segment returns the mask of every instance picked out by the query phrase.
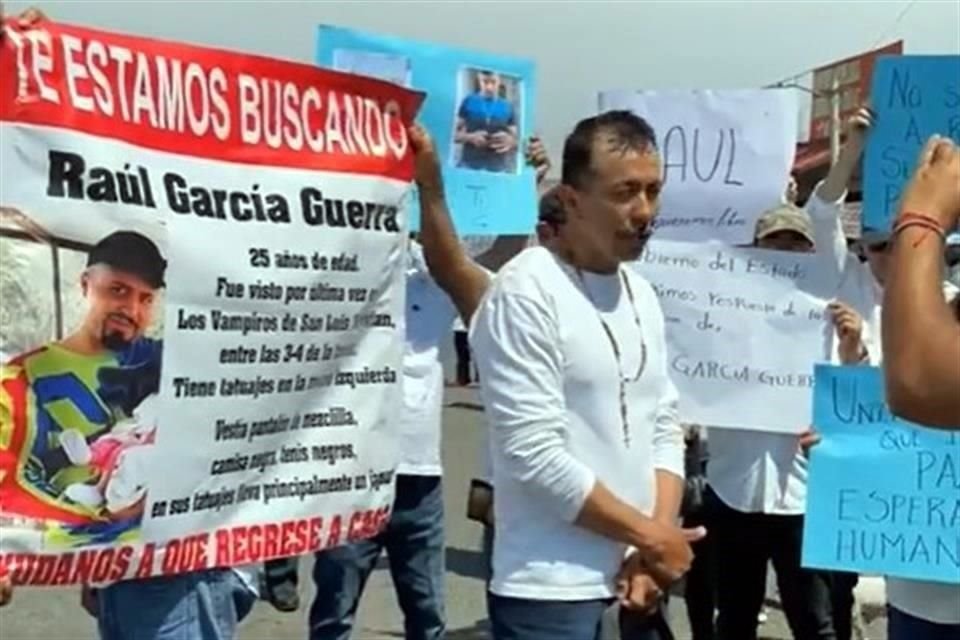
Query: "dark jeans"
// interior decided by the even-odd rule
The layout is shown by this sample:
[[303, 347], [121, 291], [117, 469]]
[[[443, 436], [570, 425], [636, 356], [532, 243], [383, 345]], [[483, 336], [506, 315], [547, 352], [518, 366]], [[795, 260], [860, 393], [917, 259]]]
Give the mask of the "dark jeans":
[[468, 339], [468, 333], [465, 331], [454, 331], [454, 343], [457, 359], [457, 382], [462, 385], [469, 385], [472, 381], [471, 354]]
[[851, 640], [853, 636], [853, 616], [855, 601], [854, 591], [859, 581], [859, 574], [836, 571], [816, 571], [815, 575], [825, 583], [830, 592], [832, 620], [837, 640]]
[[392, 576], [400, 607], [404, 614], [406, 640], [436, 640], [443, 637], [445, 628], [444, 601], [444, 551], [442, 487], [440, 477], [398, 475], [394, 507], [387, 528], [374, 539], [346, 545], [316, 554], [313, 576], [317, 591], [309, 614], [310, 640], [347, 640], [350, 636], [359, 600], [366, 582], [382, 551], [386, 550]]
[[888, 640], [957, 640], [960, 636], [960, 624], [939, 624], [918, 618], [901, 611], [892, 606], [888, 606]]
[[690, 569], [684, 580], [684, 597], [693, 640], [715, 640], [716, 636], [715, 619], [717, 603], [717, 574], [715, 544], [710, 516], [706, 506], [700, 512], [684, 517], [684, 527], [691, 528], [702, 526], [707, 528], [708, 534], [705, 538], [692, 544], [694, 559]]
[[[612, 604], [612, 600], [560, 601], [518, 599], [488, 594], [488, 603], [492, 627], [493, 640], [600, 640], [603, 628], [604, 614]], [[620, 640], [673, 640], [664, 619], [646, 618], [642, 619], [626, 616], [621, 612], [618, 622]], [[665, 633], [661, 634], [658, 628], [663, 628]]]
[[795, 640], [839, 640], [833, 620], [833, 596], [829, 573], [803, 569], [801, 563], [803, 516], [740, 512], [725, 505], [713, 490], [707, 491], [717, 561], [718, 583], [726, 587], [718, 590], [718, 634], [724, 640], [756, 640], [759, 614], [765, 598], [768, 563], [772, 562], [775, 570], [783, 609]]

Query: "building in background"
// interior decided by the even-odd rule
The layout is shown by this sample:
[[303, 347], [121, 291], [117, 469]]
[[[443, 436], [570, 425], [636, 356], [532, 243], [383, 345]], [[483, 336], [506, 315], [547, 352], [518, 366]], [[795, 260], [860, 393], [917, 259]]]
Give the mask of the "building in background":
[[[833, 98], [836, 94], [838, 104], [837, 115], [841, 126], [862, 105], [869, 99], [874, 65], [878, 57], [888, 55], [903, 55], [904, 42], [900, 40], [882, 47], [827, 64], [814, 70], [811, 75], [812, 88], [808, 89], [797, 83], [781, 85], [799, 88], [810, 96], [808, 136], [801, 136], [802, 142], [798, 144], [793, 172], [798, 184], [801, 202], [806, 199], [816, 184], [825, 177], [830, 167], [832, 155], [831, 142], [832, 123], [834, 115]], [[848, 239], [859, 237], [859, 203], [862, 199], [860, 166], [852, 178], [848, 202], [858, 206], [845, 212], [845, 226], [848, 230]], [[850, 235], [853, 231], [852, 222], [857, 224], [856, 235]]]

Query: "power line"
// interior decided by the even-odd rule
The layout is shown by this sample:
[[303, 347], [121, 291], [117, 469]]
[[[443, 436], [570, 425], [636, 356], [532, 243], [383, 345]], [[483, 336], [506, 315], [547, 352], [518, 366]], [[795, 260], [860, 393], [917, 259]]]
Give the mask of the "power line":
[[[891, 25], [882, 31], [880, 36], [876, 40], [874, 44], [869, 47], [868, 52], [877, 49], [882, 42], [890, 35], [903, 20], [907, 14], [916, 4], [918, 0], [907, 0], [903, 7]], [[798, 77], [814, 71], [822, 65], [814, 66], [784, 77], [776, 82], [765, 85], [768, 88], [783, 86]]]
[[891, 26], [882, 32], [870, 49], [876, 49], [902, 21], [907, 14], [916, 4], [917, 0], [909, 0], [905, 5]]

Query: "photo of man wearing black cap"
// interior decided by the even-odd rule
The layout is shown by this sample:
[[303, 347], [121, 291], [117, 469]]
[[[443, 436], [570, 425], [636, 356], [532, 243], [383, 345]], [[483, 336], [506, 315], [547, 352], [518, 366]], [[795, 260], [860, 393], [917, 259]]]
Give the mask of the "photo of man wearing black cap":
[[[158, 392], [162, 342], [146, 336], [156, 313], [159, 293], [164, 287], [166, 263], [155, 243], [140, 232], [118, 230], [101, 239], [90, 250], [78, 283], [88, 307], [81, 322], [68, 336], [14, 357], [0, 372], [0, 484], [4, 498], [3, 512], [54, 520], [88, 529], [90, 522], [111, 522], [115, 529], [122, 518], [140, 520], [140, 513], [125, 503], [123, 509], [110, 509], [109, 496], [117, 505], [116, 490], [107, 492], [109, 476], [115, 473], [126, 447], [152, 442], [152, 431], [131, 427], [131, 421], [143, 401]], [[142, 503], [142, 491], [133, 502]]]

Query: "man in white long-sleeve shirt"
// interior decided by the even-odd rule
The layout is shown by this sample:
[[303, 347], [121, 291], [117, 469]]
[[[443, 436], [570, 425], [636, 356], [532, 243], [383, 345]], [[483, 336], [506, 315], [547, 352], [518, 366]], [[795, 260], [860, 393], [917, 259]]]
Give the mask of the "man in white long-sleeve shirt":
[[[474, 317], [471, 332], [491, 433], [491, 454], [496, 491], [494, 555], [489, 608], [496, 640], [592, 640], [598, 636], [603, 612], [616, 595], [639, 609], [655, 609], [660, 593], [685, 572], [692, 558], [686, 534], [675, 525], [682, 493], [683, 433], [677, 419], [677, 394], [667, 374], [663, 319], [657, 298], [647, 281], [620, 264], [638, 258], [650, 234], [661, 187], [661, 169], [653, 130], [644, 120], [628, 112], [614, 111], [581, 121], [565, 143], [560, 193], [566, 216], [550, 249], [539, 247], [526, 250], [504, 267]], [[629, 548], [637, 551], [624, 563]]]
[[[718, 560], [718, 579], [722, 585], [737, 584], [737, 588], [719, 589], [718, 618], [719, 636], [733, 640], [754, 640], [757, 636], [757, 620], [766, 592], [768, 562], [772, 561], [778, 580], [783, 607], [794, 636], [803, 640], [849, 640], [851, 634], [852, 586], [855, 576], [805, 570], [801, 566], [803, 518], [806, 509], [807, 463], [796, 435], [714, 428], [710, 432], [710, 460], [707, 467], [711, 536]], [[845, 197], [846, 187], [861, 155], [869, 113], [860, 113], [850, 129], [839, 158], [824, 181], [817, 186], [803, 210], [787, 217], [806, 220], [789, 231], [785, 226], [778, 235], [794, 235], [804, 251], [816, 251], [820, 261], [833, 269], [824, 269], [827, 278], [841, 288], [869, 291], [867, 270], [847, 249], [839, 224], [839, 209]], [[833, 345], [832, 353], [810, 354], [811, 364], [817, 361], [854, 362], [864, 358], [860, 333]], [[758, 243], [766, 248], [796, 250], [772, 243], [774, 227], [758, 230]], [[844, 284], [849, 278], [859, 279], [859, 286]]]

